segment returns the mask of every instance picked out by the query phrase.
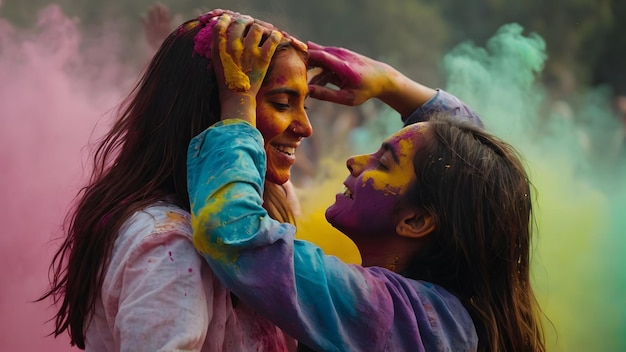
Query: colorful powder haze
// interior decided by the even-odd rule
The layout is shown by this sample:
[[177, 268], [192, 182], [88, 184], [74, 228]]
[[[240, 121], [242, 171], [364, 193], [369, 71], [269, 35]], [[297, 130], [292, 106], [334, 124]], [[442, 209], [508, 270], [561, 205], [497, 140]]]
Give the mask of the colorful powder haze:
[[[578, 125], [556, 101], [546, 110], [547, 95], [535, 80], [546, 60], [542, 38], [523, 34], [520, 27], [510, 25], [503, 27], [483, 49], [466, 42], [449, 53], [442, 62], [449, 78], [446, 89], [462, 98], [480, 113], [490, 129], [519, 148], [525, 156], [536, 191], [537, 236], [534, 272], [538, 296], [553, 325], [546, 324], [550, 351], [626, 351], [626, 338], [622, 334], [626, 321], [626, 275], [623, 262], [626, 198], [624, 146], [620, 151], [621, 127], [611, 115], [607, 98], [602, 91], [589, 92], [571, 114], [587, 116], [588, 125]], [[36, 30], [21, 30], [0, 19], [0, 160], [4, 166], [0, 177], [3, 208], [0, 217], [5, 233], [0, 238], [0, 276], [4, 284], [0, 290], [0, 349], [10, 351], [69, 351], [68, 339], [46, 337], [53, 327], [45, 322], [53, 313], [45, 303], [31, 303], [46, 287], [48, 266], [64, 216], [74, 195], [85, 179], [89, 164], [87, 144], [94, 142], [110, 121], [111, 111], [127, 93], [138, 73], [117, 60], [115, 37], [100, 38], [97, 46], [82, 38], [74, 22], [63, 15], [57, 6], [49, 6], [39, 14]], [[342, 161], [321, 163], [329, 178], [314, 188], [301, 189], [304, 215], [299, 234], [320, 243], [328, 251], [358, 263], [353, 246], [335, 232], [326, 237], [319, 236], [319, 231], [333, 231], [323, 221], [322, 211], [332, 200], [346, 174]], [[386, 113], [369, 128], [354, 133], [354, 141], [369, 141], [367, 148], [355, 148], [360, 152], [372, 152], [371, 137], [381, 140], [388, 132], [380, 133], [381, 120], [392, 130], [397, 127], [397, 115]]]
[[611, 113], [608, 93], [601, 89], [587, 92], [581, 98], [581, 104], [572, 111], [562, 108], [561, 102], [551, 100], [533, 78], [541, 71], [546, 58], [543, 40], [532, 33], [524, 37], [521, 26], [509, 25], [502, 27], [488, 42], [485, 48], [478, 48], [468, 43], [459, 46], [445, 57], [444, 66], [448, 76], [448, 90], [458, 95], [484, 117], [487, 127], [516, 146], [526, 158], [532, 182], [536, 188], [535, 210], [538, 226], [533, 272], [539, 299], [554, 326], [546, 325], [551, 351], [626, 351], [626, 337], [622, 334], [626, 323], [626, 273], [623, 269], [623, 252], [626, 247], [624, 214], [626, 210], [626, 147], [624, 139], [625, 128]]
[[17, 30], [0, 17], [0, 161], [3, 166], [0, 176], [2, 207], [0, 222], [4, 230], [0, 240], [0, 280], [3, 284], [0, 290], [0, 351], [70, 351], [69, 340], [65, 335], [57, 340], [45, 337], [52, 331], [52, 325], [44, 323], [52, 317], [53, 311], [47, 309], [48, 303], [31, 303], [45, 290], [47, 283], [47, 267], [58, 242], [50, 242], [59, 236], [64, 214], [86, 176], [82, 169], [88, 165], [88, 142], [93, 141], [106, 126], [110, 113], [129, 86], [129, 77], [133, 80], [137, 72], [130, 72], [114, 60], [115, 45], [100, 40], [99, 47], [87, 45], [79, 33], [75, 22], [64, 15], [57, 6], [49, 6], [39, 14], [34, 31]]

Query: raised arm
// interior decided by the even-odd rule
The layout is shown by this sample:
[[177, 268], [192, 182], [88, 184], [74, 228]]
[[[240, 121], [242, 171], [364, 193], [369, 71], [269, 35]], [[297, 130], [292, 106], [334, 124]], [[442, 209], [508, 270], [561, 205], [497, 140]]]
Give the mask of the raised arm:
[[312, 42], [308, 42], [310, 58], [308, 64], [312, 68], [318, 68], [322, 71], [313, 77], [309, 82], [310, 95], [314, 98], [351, 106], [359, 105], [372, 98], [377, 98], [398, 112], [405, 124], [428, 120], [435, 113], [446, 113], [472, 120], [482, 126], [481, 118], [457, 98], [444, 91], [431, 88], [414, 81], [389, 65], [344, 48], [323, 46]]
[[337, 257], [324, 255], [320, 248], [309, 242], [295, 240], [295, 226], [270, 219], [262, 205], [263, 176], [265, 172], [265, 156], [260, 133], [244, 121], [228, 122], [224, 121], [213, 126], [191, 141], [188, 156], [188, 187], [191, 204], [194, 245], [203, 255], [218, 278], [244, 302], [287, 333], [315, 350], [330, 351], [434, 351], [454, 350], [457, 341], [467, 341], [473, 327], [469, 316], [458, 316], [462, 305], [450, 294], [436, 286], [407, 280], [399, 275], [381, 268], [366, 268], [341, 262]]

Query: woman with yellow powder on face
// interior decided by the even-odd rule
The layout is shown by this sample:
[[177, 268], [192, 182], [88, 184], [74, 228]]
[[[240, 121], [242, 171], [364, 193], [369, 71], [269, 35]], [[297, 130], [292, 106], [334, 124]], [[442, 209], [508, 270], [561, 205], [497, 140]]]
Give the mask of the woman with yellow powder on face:
[[[188, 182], [195, 244], [220, 279], [247, 304], [301, 342], [302, 350], [331, 351], [545, 351], [539, 311], [529, 280], [529, 257], [531, 233], [531, 187], [519, 157], [511, 146], [484, 131], [479, 118], [459, 100], [444, 91], [436, 91], [413, 82], [389, 66], [341, 48], [327, 48], [309, 42], [310, 65], [324, 68], [310, 83], [310, 96], [347, 105], [356, 105], [376, 97], [399, 112], [407, 126], [385, 140], [375, 153], [347, 159], [348, 176], [344, 183], [346, 189], [326, 211], [327, 220], [353, 240], [361, 252], [363, 266], [345, 264], [306, 241], [295, 240], [295, 226], [269, 218], [262, 204], [262, 185], [271, 167], [262, 136], [254, 127], [258, 120], [253, 103], [258, 87], [220, 85], [221, 98], [239, 102], [221, 110], [221, 121], [191, 140], [188, 153]], [[214, 45], [222, 62], [248, 62], [257, 45], [244, 46], [227, 18], [222, 17], [215, 26]], [[253, 79], [258, 71], [242, 64], [239, 69]], [[326, 88], [328, 82], [340, 89]]]
[[[269, 169], [264, 185], [264, 197], [261, 201], [270, 216], [282, 222], [294, 222], [283, 185], [289, 179], [295, 151], [300, 141], [313, 133], [303, 105], [308, 93], [306, 74], [306, 46], [258, 21], [228, 11], [216, 10], [181, 25], [166, 38], [131, 95], [127, 99], [111, 129], [103, 138], [94, 157], [95, 168], [90, 181], [80, 194], [73, 212], [68, 215], [66, 237], [51, 266], [52, 286], [42, 299], [52, 297], [57, 305], [55, 336], [68, 331], [73, 345], [89, 351], [285, 351], [296, 350], [295, 341], [239, 300], [216, 278], [192, 244], [192, 239], [186, 177], [186, 155], [190, 139], [219, 120], [221, 110], [229, 111], [241, 102], [221, 97], [211, 55], [212, 27], [218, 14], [228, 13], [235, 18], [233, 28], [240, 32], [247, 31], [248, 40], [263, 41], [254, 57], [262, 60], [263, 74], [250, 81], [235, 70], [230, 71], [234, 89], [246, 89], [251, 82], [259, 90], [253, 100], [245, 102], [256, 107], [257, 127], [265, 141]], [[245, 62], [229, 62], [238, 66]]]

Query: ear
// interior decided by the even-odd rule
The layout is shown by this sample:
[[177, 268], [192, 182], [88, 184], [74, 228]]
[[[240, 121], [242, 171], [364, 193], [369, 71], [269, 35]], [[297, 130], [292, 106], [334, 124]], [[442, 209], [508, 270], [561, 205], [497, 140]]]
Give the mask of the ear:
[[400, 236], [411, 238], [420, 238], [426, 236], [435, 230], [435, 220], [433, 215], [429, 211], [422, 209], [405, 209], [400, 215], [399, 220], [396, 226], [396, 233]]

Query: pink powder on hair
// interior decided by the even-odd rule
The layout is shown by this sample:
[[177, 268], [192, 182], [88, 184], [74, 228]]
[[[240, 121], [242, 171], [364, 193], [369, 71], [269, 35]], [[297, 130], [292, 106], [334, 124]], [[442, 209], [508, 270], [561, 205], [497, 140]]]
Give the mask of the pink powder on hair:
[[209, 16], [200, 16], [199, 21], [201, 26], [204, 25], [204, 27], [198, 32], [194, 38], [194, 52], [207, 58], [207, 59], [211, 59], [211, 49], [213, 37], [212, 32], [213, 25], [216, 23], [219, 18], [214, 16], [209, 19], [205, 18]]
[[211, 59], [212, 30], [212, 25], [207, 25], [198, 32], [194, 39], [194, 52], [207, 58]]

